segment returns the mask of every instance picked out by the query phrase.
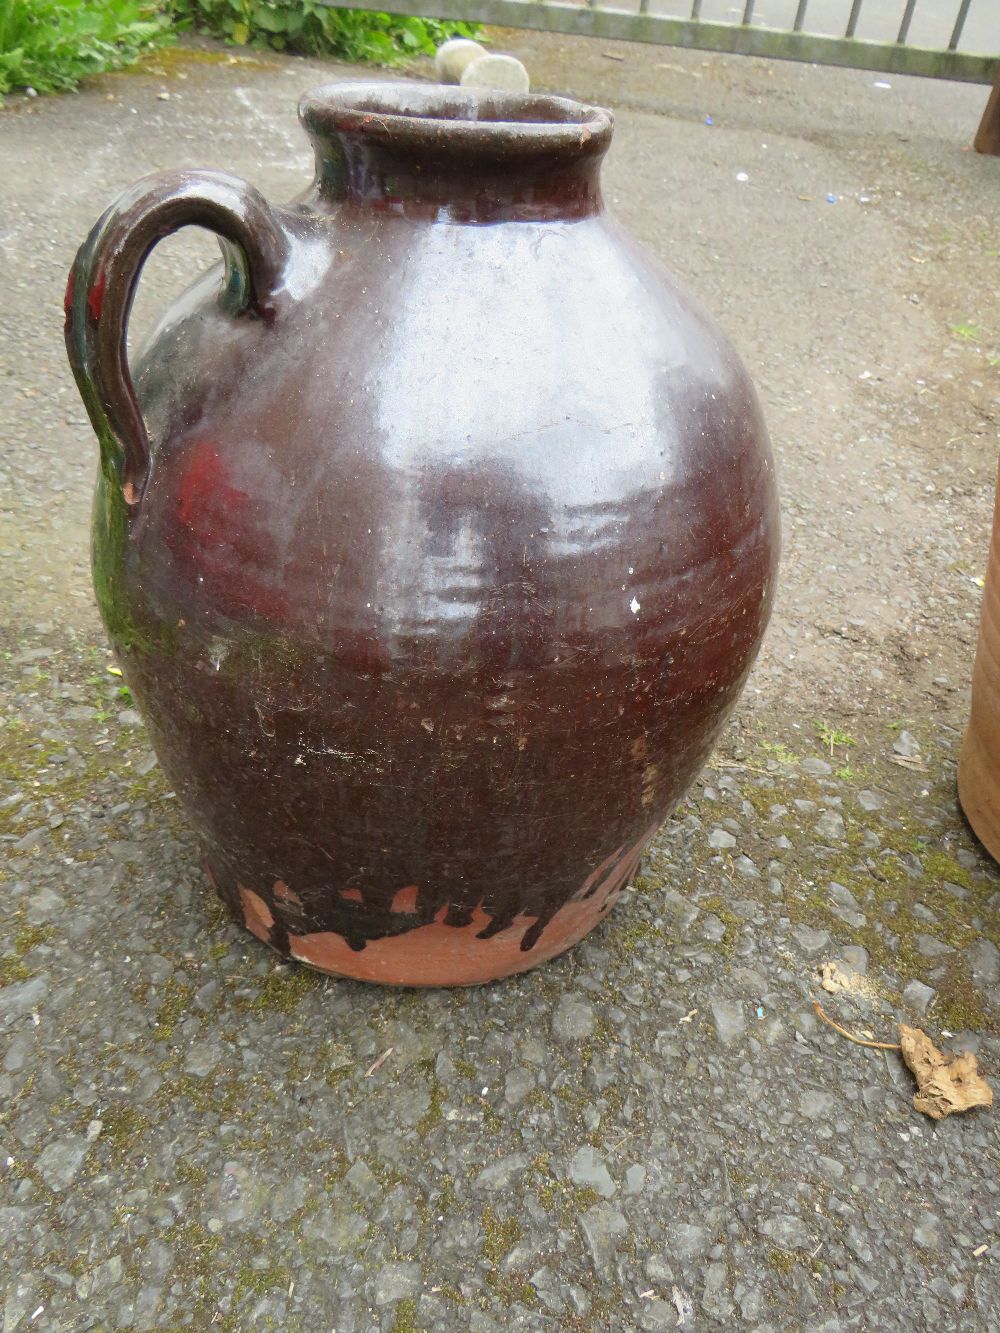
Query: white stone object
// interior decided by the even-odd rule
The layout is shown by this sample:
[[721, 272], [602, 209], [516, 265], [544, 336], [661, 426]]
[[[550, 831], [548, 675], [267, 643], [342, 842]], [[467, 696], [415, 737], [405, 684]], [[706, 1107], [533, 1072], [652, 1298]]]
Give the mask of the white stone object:
[[524, 65], [514, 57], [498, 54], [485, 54], [468, 63], [459, 79], [462, 87], [482, 89], [492, 89], [515, 93], [528, 93], [530, 84], [528, 73]]
[[473, 40], [457, 38], [444, 42], [437, 50], [435, 56], [435, 70], [438, 78], [442, 83], [455, 84], [459, 83], [465, 69], [470, 62], [486, 54], [485, 48]]

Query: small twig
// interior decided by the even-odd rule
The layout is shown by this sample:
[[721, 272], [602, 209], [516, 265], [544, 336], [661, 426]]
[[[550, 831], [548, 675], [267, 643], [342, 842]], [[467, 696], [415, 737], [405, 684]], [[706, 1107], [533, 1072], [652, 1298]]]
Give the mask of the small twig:
[[365, 1077], [371, 1077], [374, 1073], [378, 1071], [385, 1062], [394, 1051], [394, 1047], [390, 1047], [380, 1056], [376, 1060], [366, 1072]]
[[929, 772], [929, 768], [918, 755], [913, 757], [893, 754], [888, 756], [890, 762], [903, 767], [909, 770], [924, 773]]
[[813, 1006], [815, 1012], [821, 1019], [835, 1030], [853, 1043], [869, 1048], [887, 1050], [900, 1050], [900, 1043], [888, 1043], [873, 1041], [858, 1037], [839, 1025], [826, 1014], [819, 1002], [814, 1001]]

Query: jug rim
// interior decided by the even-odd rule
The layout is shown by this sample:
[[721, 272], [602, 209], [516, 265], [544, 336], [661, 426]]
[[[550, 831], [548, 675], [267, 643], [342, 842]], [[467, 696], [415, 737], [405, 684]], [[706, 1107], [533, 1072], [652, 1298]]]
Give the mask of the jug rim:
[[301, 96], [298, 115], [307, 131], [320, 135], [354, 135], [405, 151], [433, 150], [437, 153], [463, 155], [469, 151], [487, 157], [515, 158], [540, 154], [562, 157], [597, 157], [606, 151], [613, 132], [613, 116], [607, 109], [544, 93], [512, 93], [435, 84], [365, 81], [323, 84]]

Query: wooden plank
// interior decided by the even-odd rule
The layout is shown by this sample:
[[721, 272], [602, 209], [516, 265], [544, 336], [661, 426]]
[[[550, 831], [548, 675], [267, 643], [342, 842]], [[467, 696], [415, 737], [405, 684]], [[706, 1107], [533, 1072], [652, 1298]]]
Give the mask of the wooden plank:
[[605, 7], [588, 7], [557, 0], [390, 0], [380, 5], [377, 0], [318, 0], [329, 7], [370, 9], [431, 18], [459, 20], [496, 26], [558, 32], [575, 35], [676, 46], [693, 49], [770, 58], [987, 84], [994, 82], [1000, 58], [955, 51], [925, 49], [892, 43], [881, 43], [745, 25], [676, 18]]
[[998, 66], [996, 78], [974, 141], [974, 149], [981, 154], [1000, 156], [1000, 66]]

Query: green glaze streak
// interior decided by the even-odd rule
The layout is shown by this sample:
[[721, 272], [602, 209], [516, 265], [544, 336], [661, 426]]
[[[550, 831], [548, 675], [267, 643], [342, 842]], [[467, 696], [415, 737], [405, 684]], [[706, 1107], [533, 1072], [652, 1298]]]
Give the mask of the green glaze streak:
[[91, 544], [92, 566], [96, 598], [103, 621], [114, 644], [127, 649], [134, 645], [136, 637], [124, 594], [122, 575], [127, 548], [129, 519], [121, 484], [119, 450], [109, 429], [100, 432], [100, 475], [98, 480], [92, 517]]
[[[797, 61], [986, 84], [993, 83], [998, 57], [818, 35], [739, 24], [688, 20], [600, 7], [583, 7], [554, 0], [392, 0], [394, 12], [502, 26], [683, 47], [693, 49]], [[355, 0], [318, 0], [326, 6], [359, 8]], [[361, 2], [360, 8], [375, 9], [377, 4]]]

